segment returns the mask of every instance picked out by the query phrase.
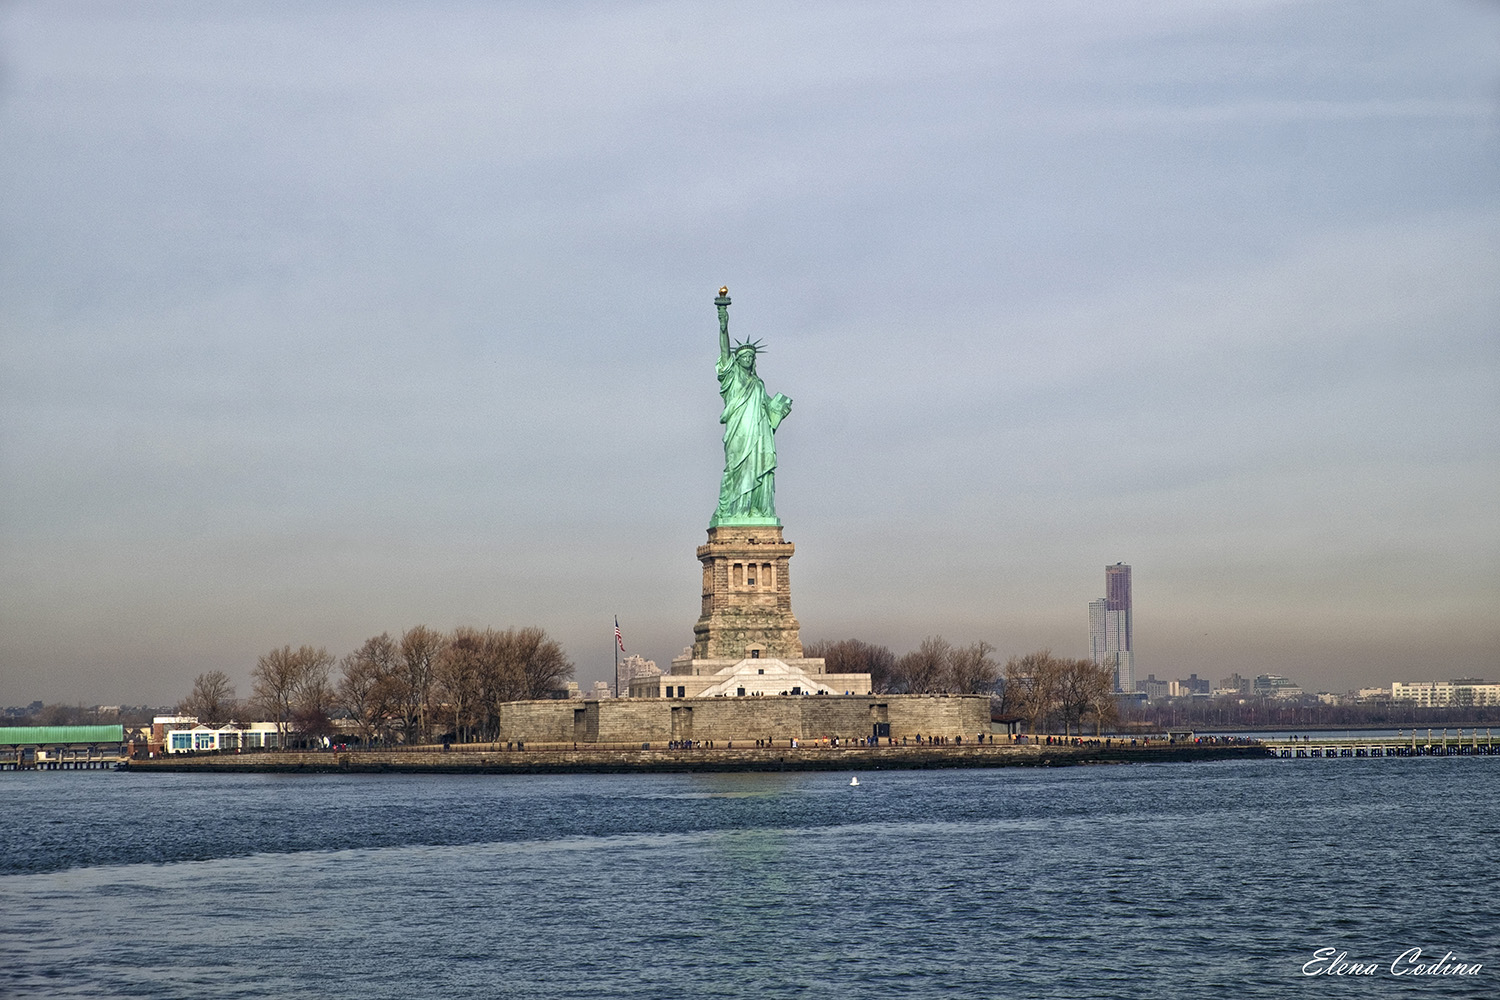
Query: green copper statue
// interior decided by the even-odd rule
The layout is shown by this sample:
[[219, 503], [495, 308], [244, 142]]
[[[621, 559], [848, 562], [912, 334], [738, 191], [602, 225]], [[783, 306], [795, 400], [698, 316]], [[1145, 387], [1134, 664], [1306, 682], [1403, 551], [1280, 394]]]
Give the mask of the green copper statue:
[[731, 348], [728, 332], [728, 288], [722, 287], [716, 300], [720, 329], [720, 353], [716, 368], [724, 408], [719, 421], [725, 425], [724, 436], [725, 463], [718, 506], [709, 526], [729, 524], [748, 525], [781, 525], [774, 508], [774, 475], [776, 467], [774, 431], [791, 410], [791, 400], [783, 394], [769, 396], [755, 370], [756, 356], [762, 348], [759, 342], [743, 342]]

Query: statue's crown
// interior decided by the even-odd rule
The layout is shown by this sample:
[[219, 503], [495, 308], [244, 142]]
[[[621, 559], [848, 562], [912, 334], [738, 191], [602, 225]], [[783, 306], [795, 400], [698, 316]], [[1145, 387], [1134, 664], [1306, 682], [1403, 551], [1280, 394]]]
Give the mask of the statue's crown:
[[746, 340], [735, 345], [732, 352], [736, 354], [745, 349], [748, 349], [757, 354], [763, 352], [765, 349], [761, 340], [752, 341]]

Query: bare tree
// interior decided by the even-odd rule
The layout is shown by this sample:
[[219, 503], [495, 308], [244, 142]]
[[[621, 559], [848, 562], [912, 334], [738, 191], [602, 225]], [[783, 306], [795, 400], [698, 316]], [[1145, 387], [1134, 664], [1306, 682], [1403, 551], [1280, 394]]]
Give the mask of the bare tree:
[[451, 720], [455, 736], [463, 742], [498, 738], [500, 706], [507, 701], [543, 698], [574, 674], [574, 666], [566, 657], [560, 645], [537, 626], [502, 630], [459, 627], [445, 638], [433, 660], [432, 676], [436, 693], [442, 700], [446, 718]]
[[48, 726], [81, 724], [84, 719], [84, 713], [81, 705], [77, 706], [71, 706], [58, 703], [51, 703], [44, 706], [39, 714], [39, 724]]
[[178, 705], [179, 713], [196, 716], [201, 723], [216, 728], [224, 725], [233, 719], [237, 711], [234, 685], [224, 672], [215, 670], [198, 675], [194, 680], [191, 694]]
[[988, 693], [993, 691], [999, 678], [999, 667], [992, 657], [993, 647], [986, 642], [981, 641], [968, 646], [953, 648], [950, 653], [948, 690], [953, 693]]
[[1110, 667], [1098, 664], [1088, 659], [1060, 660], [1057, 704], [1064, 723], [1065, 734], [1071, 734], [1074, 726], [1082, 733], [1083, 721], [1092, 715], [1097, 735], [1106, 723], [1113, 722], [1118, 713], [1118, 707], [1113, 697], [1113, 672]]
[[514, 673], [519, 682], [519, 697], [526, 699], [544, 698], [568, 679], [574, 676], [575, 667], [566, 657], [560, 644], [547, 636], [546, 630], [532, 626], [506, 631], [511, 637], [511, 653], [513, 657]]
[[820, 640], [805, 645], [803, 654], [810, 658], [821, 658], [825, 660], [825, 668], [828, 673], [868, 673], [871, 677], [872, 692], [877, 693], [890, 693], [895, 673], [896, 657], [889, 648], [870, 644], [854, 638], [838, 641]]
[[398, 686], [398, 701], [404, 740], [409, 744], [426, 740], [428, 721], [432, 713], [432, 699], [435, 665], [446, 641], [442, 634], [423, 625], [416, 625], [402, 635], [400, 646], [401, 668], [401, 682]]
[[921, 643], [918, 648], [902, 656], [896, 663], [893, 689], [913, 694], [944, 692], [948, 690], [950, 681], [952, 648], [948, 641], [939, 636], [927, 636]]
[[355, 724], [360, 739], [370, 744], [383, 727], [383, 707], [381, 703], [381, 690], [383, 686], [371, 663], [359, 656], [358, 652], [351, 652], [340, 659], [340, 675], [337, 691], [341, 706]]
[[1085, 686], [1085, 710], [1083, 718], [1093, 718], [1096, 736], [1101, 735], [1104, 728], [1116, 726], [1119, 718], [1119, 704], [1114, 694], [1114, 671], [1110, 666], [1092, 663], [1088, 660], [1082, 660], [1090, 668]]
[[497, 737], [501, 703], [518, 699], [522, 686], [514, 630], [502, 632], [489, 628], [479, 634], [478, 680], [473, 715], [477, 739], [491, 739]]
[[341, 675], [338, 685], [338, 694], [341, 705], [357, 725], [360, 735], [368, 743], [387, 732], [391, 715], [397, 710], [403, 680], [396, 645], [387, 633], [366, 640], [359, 650], [346, 655], [341, 662]]
[[252, 673], [255, 701], [276, 721], [280, 746], [285, 747], [291, 731], [323, 733], [329, 728], [329, 713], [333, 706], [333, 691], [328, 682], [328, 673], [334, 661], [325, 649], [304, 645], [294, 652], [288, 644], [260, 657]]
[[481, 696], [481, 677], [484, 667], [485, 644], [483, 634], [471, 628], [459, 627], [449, 636], [434, 664], [434, 680], [448, 718], [452, 720], [453, 733], [460, 742], [465, 742], [473, 727], [475, 710]]
[[1005, 689], [1007, 698], [1018, 714], [1027, 720], [1030, 732], [1035, 733], [1044, 726], [1058, 704], [1062, 662], [1052, 656], [1050, 650], [1044, 650], [1008, 659], [1005, 668]]
[[335, 660], [324, 648], [313, 649], [305, 646], [299, 651], [302, 667], [294, 695], [293, 716], [297, 732], [313, 737], [328, 736], [333, 730], [331, 717], [337, 706], [336, 692], [330, 681], [330, 672]]
[[1097, 673], [1092, 662], [1085, 659], [1058, 660], [1057, 708], [1064, 727], [1064, 735], [1072, 735], [1073, 728], [1076, 724], [1081, 732], [1082, 719], [1095, 697], [1092, 687], [1093, 675]]
[[297, 682], [301, 671], [299, 653], [286, 645], [260, 657], [252, 673], [255, 700], [263, 713], [276, 721], [279, 745], [285, 748], [292, 715], [292, 708]]

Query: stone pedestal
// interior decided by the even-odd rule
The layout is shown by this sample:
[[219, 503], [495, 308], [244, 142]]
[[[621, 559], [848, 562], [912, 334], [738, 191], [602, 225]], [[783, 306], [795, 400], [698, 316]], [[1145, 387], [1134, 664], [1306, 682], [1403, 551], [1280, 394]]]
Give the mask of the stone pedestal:
[[791, 611], [789, 561], [796, 547], [783, 539], [780, 524], [720, 525], [708, 528], [708, 543], [697, 548], [697, 555], [703, 567], [702, 609], [694, 630], [693, 661], [736, 661], [749, 657], [774, 658], [787, 661], [803, 660], [798, 621]]

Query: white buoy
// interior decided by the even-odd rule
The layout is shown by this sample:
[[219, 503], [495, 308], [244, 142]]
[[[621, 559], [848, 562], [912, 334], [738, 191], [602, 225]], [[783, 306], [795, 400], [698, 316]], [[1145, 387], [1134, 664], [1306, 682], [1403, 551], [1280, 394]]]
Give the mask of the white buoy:
[[857, 776], [851, 778], [850, 786], [858, 786], [859, 782]]

